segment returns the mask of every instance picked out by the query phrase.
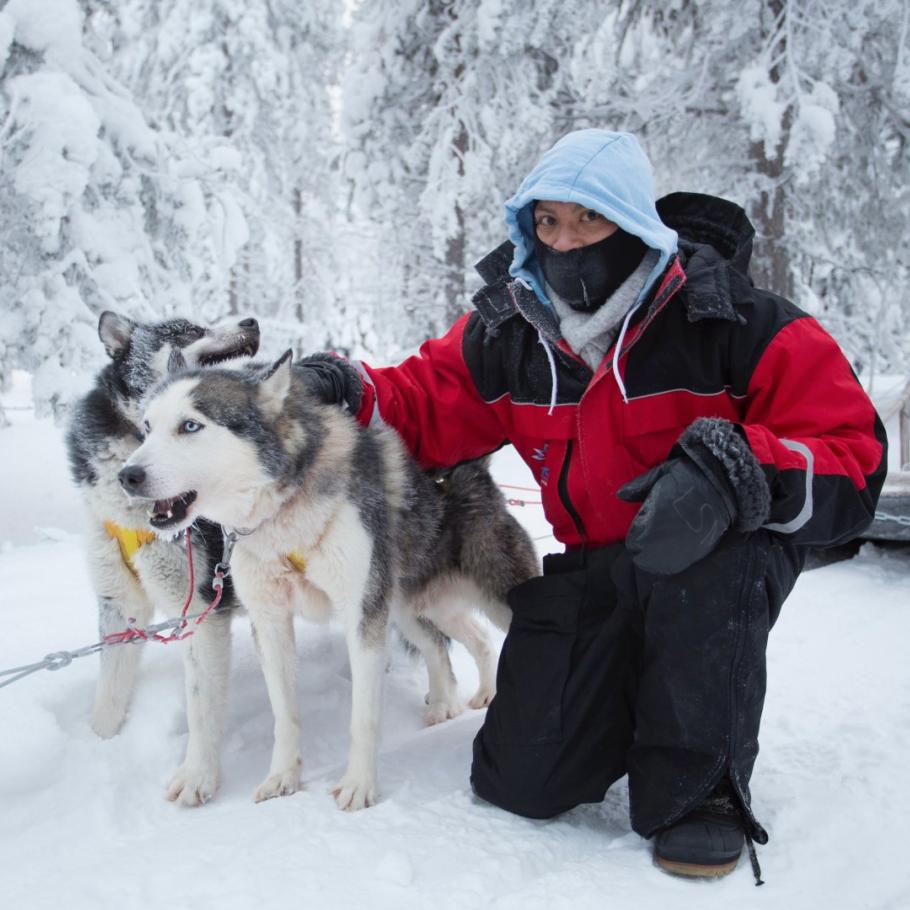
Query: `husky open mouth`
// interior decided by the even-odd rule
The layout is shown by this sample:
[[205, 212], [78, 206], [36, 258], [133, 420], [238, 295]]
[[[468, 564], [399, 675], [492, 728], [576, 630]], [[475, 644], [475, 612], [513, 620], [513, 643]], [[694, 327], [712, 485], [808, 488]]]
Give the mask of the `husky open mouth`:
[[197, 497], [197, 493], [193, 491], [188, 491], [175, 497], [159, 500], [155, 500], [153, 506], [148, 510], [149, 522], [153, 527], [163, 529], [182, 522], [187, 516], [189, 507]]
[[243, 340], [232, 347], [223, 348], [199, 354], [197, 360], [198, 365], [204, 367], [210, 367], [243, 357], [252, 357], [257, 353], [258, 345], [247, 340]]

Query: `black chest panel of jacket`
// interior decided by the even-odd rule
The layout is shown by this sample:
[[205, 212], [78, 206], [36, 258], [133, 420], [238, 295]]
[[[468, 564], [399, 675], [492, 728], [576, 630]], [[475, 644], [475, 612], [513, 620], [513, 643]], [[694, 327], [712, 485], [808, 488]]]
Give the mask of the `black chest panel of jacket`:
[[[688, 281], [666, 301], [654, 300], [634, 322], [645, 326], [628, 346], [629, 353], [622, 361], [622, 377], [629, 399], [686, 389], [697, 394], [715, 394], [727, 388], [736, 396], [746, 396], [752, 374], [767, 346], [784, 326], [808, 315], [793, 304], [769, 292], [752, 287], [745, 277], [732, 272], [730, 264], [703, 247], [686, 244], [679, 255]], [[473, 313], [464, 332], [463, 355], [479, 394], [490, 403], [508, 394], [515, 403], [550, 405], [554, 382], [549, 357], [537, 330], [516, 309], [504, 319], [500, 314], [492, 331], [479, 312]], [[587, 365], [547, 342], [557, 370], [557, 404], [578, 403], [594, 374]]]
[[[476, 311], [470, 318], [465, 329], [463, 344], [463, 356], [478, 392], [485, 401], [492, 402], [507, 394], [517, 404], [550, 405], [552, 395], [553, 379], [548, 353], [534, 328], [517, 314], [502, 323], [493, 335]], [[550, 346], [550, 353], [555, 360], [558, 377], [556, 404], [578, 403], [593, 376], [591, 370], [583, 363]]]
[[628, 356], [623, 362], [623, 381], [629, 398], [637, 398], [684, 389], [699, 395], [717, 394], [727, 388], [736, 397], [746, 397], [756, 367], [768, 345], [785, 326], [808, 315], [790, 302], [766, 292], [751, 288], [749, 298], [737, 300], [733, 316], [702, 316], [693, 300], [698, 290], [684, 286], [654, 318], [632, 345]]

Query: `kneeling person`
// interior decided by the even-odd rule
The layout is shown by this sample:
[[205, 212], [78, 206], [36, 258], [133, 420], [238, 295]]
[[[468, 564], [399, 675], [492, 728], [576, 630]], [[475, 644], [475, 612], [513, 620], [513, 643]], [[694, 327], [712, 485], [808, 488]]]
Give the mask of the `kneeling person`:
[[376, 414], [395, 427], [424, 466], [452, 465], [512, 442], [540, 483], [545, 512], [566, 552], [545, 558], [544, 575], [517, 586], [508, 597], [515, 616], [500, 657], [497, 693], [475, 742], [471, 781], [480, 797], [523, 816], [546, 817], [603, 797], [609, 784], [628, 772], [632, 827], [655, 842], [656, 861], [671, 872], [712, 877], [733, 869], [747, 838], [764, 844], [768, 836], [751, 810], [749, 783], [758, 748], [768, 634], [803, 565], [806, 548], [843, 544], [870, 523], [887, 467], [884, 428], [836, 343], [815, 320], [788, 301], [752, 285], [748, 270], [754, 231], [741, 208], [720, 198], [681, 193], [654, 200], [650, 164], [632, 135], [585, 129], [562, 138], [542, 159], [505, 206], [509, 240], [477, 265], [486, 285], [474, 298], [475, 310], [396, 368], [337, 366], [339, 386], [364, 393], [357, 417], [366, 423]]

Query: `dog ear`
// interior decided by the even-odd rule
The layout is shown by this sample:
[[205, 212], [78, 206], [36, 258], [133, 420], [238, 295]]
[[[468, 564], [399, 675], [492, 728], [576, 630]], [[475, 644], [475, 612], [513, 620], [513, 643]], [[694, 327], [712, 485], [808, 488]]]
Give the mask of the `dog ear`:
[[173, 375], [187, 370], [187, 362], [179, 348], [172, 348], [167, 365], [167, 371], [168, 375]]
[[127, 349], [132, 334], [135, 328], [135, 323], [128, 318], [112, 311], [103, 311], [99, 318], [98, 333], [108, 355], [112, 359], [121, 354]]
[[291, 386], [291, 366], [292, 350], [288, 349], [261, 378], [258, 389], [258, 397], [260, 405], [267, 416], [274, 417], [280, 413]]

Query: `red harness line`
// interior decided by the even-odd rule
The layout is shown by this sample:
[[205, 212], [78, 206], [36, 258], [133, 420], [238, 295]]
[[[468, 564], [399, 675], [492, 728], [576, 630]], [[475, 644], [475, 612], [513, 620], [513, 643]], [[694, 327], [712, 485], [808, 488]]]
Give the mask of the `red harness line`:
[[[130, 624], [127, 629], [104, 636], [102, 640], [104, 644], [120, 644], [138, 640], [168, 643], [185, 639], [193, 635], [195, 630], [184, 631], [188, 623], [187, 614], [195, 589], [195, 575], [190, 532], [188, 527], [185, 532], [185, 538], [189, 577], [188, 591], [182, 608], [180, 625], [171, 630], [169, 634], [163, 635], [158, 632], [150, 633], [134, 625], [135, 620], [129, 619]], [[195, 620], [195, 626], [201, 624], [220, 603], [223, 593], [223, 581], [226, 574], [220, 562], [215, 571], [213, 582], [216, 594], [212, 601]]]
[[[542, 500], [526, 500], [507, 496], [506, 501], [507, 505], [512, 506], [542, 505]], [[501, 483], [497, 485], [503, 489], [539, 493], [539, 488], [532, 488], [532, 487]]]

